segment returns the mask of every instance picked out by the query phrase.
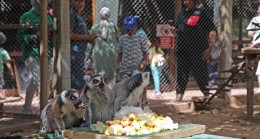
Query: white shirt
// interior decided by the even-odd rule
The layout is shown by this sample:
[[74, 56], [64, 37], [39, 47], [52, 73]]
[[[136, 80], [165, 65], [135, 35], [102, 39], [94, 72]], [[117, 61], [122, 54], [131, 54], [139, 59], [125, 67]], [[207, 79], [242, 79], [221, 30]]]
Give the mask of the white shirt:
[[[252, 24], [253, 23], [258, 23], [260, 26], [260, 16], [257, 16], [253, 18], [248, 25], [246, 29], [248, 30], [251, 29], [259, 29], [259, 30], [253, 31], [249, 31], [252, 32], [254, 33], [253, 41], [252, 42], [254, 45], [258, 43], [260, 43], [260, 27], [258, 27]], [[258, 36], [259, 36], [259, 37], [258, 39], [256, 39]]]

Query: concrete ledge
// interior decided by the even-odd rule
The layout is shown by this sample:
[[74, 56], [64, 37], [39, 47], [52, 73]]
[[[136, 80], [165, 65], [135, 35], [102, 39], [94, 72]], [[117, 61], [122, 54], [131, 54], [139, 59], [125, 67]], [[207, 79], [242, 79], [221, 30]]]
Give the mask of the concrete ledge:
[[162, 105], [155, 105], [149, 106], [152, 111], [159, 114], [162, 113], [170, 113], [168, 112], [175, 113], [189, 113], [194, 111], [194, 107], [193, 103], [189, 102], [175, 102], [171, 103], [166, 103]]
[[[191, 113], [195, 111], [195, 107], [193, 102], [189, 102], [188, 101], [184, 102], [178, 102], [164, 103], [160, 105], [151, 105], [149, 106], [151, 110], [159, 114], [162, 113]], [[230, 104], [227, 105], [227, 107], [231, 107], [236, 108], [241, 107], [247, 105], [246, 103], [247, 101], [247, 96], [245, 95], [237, 95], [231, 97]], [[221, 98], [214, 98], [211, 102], [211, 106], [217, 105], [223, 107], [225, 107], [225, 100]], [[254, 103], [260, 103], [260, 93], [254, 95]]]

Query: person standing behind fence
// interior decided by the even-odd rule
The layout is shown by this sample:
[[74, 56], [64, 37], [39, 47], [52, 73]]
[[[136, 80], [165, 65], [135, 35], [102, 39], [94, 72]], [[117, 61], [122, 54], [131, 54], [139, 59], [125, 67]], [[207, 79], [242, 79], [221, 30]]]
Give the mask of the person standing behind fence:
[[71, 41], [71, 87], [78, 90], [80, 93], [83, 88], [85, 84], [84, 75], [85, 77], [85, 70], [86, 70], [85, 66], [85, 62], [87, 47], [87, 43], [93, 43], [97, 36], [94, 34], [88, 34], [88, 29], [87, 24], [84, 18], [81, 14], [83, 11], [85, 7], [85, 0], [71, 0], [70, 3], [71, 8], [70, 9], [70, 25], [71, 35], [70, 33]]
[[144, 68], [149, 52], [149, 47], [147, 44], [147, 39], [144, 38], [136, 34], [137, 28], [137, 24], [136, 19], [132, 16], [128, 16], [124, 18], [124, 29], [127, 33], [123, 35], [119, 38], [119, 45], [117, 63], [119, 71], [120, 76], [120, 80], [124, 79], [129, 78], [133, 75], [135, 71], [142, 71]]
[[[39, 88], [40, 82], [40, 28], [20, 28], [19, 30], [18, 28], [17, 36], [20, 41], [21, 45], [22, 55], [22, 59], [25, 63], [25, 66], [28, 71], [30, 75], [29, 78], [29, 84], [26, 89], [25, 103], [24, 104], [22, 108], [21, 112], [26, 113], [34, 113], [32, 109], [32, 103], [33, 97], [35, 93]], [[31, 0], [32, 9], [24, 13], [20, 18], [20, 24], [40, 24], [40, 0]], [[49, 85], [51, 75], [52, 63], [52, 58], [53, 54], [52, 43], [50, 39], [52, 37], [49, 37], [48, 40], [48, 83]], [[48, 24], [52, 24], [53, 22], [52, 16], [48, 13], [47, 18], [47, 20]]]
[[164, 54], [163, 50], [159, 48], [160, 42], [160, 38], [156, 37], [154, 41], [152, 42], [151, 47], [149, 51], [149, 58], [151, 70], [154, 83], [155, 91], [155, 95], [159, 95], [161, 94], [160, 87], [160, 75], [162, 67], [165, 61], [163, 56]]
[[[257, 27], [256, 24], [260, 25], [260, 4], [258, 4], [257, 9], [257, 15], [251, 20], [246, 29], [248, 30], [257, 29], [254, 31], [248, 31], [248, 35], [251, 39], [252, 37], [252, 47], [260, 47], [259, 45], [260, 43], [260, 27]], [[256, 71], [257, 81], [258, 79], [258, 84], [260, 87], [260, 61], [258, 61], [258, 66]], [[257, 91], [260, 92], [260, 90]]]
[[[208, 69], [210, 81], [209, 82], [209, 87], [212, 88], [218, 88], [217, 82], [218, 72], [218, 66], [220, 54], [220, 41], [217, 39], [216, 39], [213, 47], [209, 47], [213, 50], [211, 52], [210, 59], [208, 61]], [[216, 35], [214, 38], [218, 38]]]
[[12, 66], [10, 61], [11, 59], [7, 51], [3, 48], [3, 44], [5, 43], [6, 39], [6, 37], [4, 33], [0, 32], [0, 89], [3, 89], [3, 87], [5, 83], [3, 75], [4, 67], [3, 63], [4, 65], [5, 63], [11, 75], [11, 78], [14, 79], [15, 79], [15, 74], [14, 74]]
[[118, 38], [119, 36], [118, 27], [111, 21], [110, 16], [110, 9], [106, 7], [104, 7], [100, 10], [100, 14], [101, 20], [91, 28], [90, 33], [93, 33], [98, 34], [99, 37], [96, 39], [94, 45], [89, 46], [90, 50], [87, 52], [90, 52], [91, 58], [93, 62], [92, 63], [92, 69], [96, 74], [102, 71], [106, 71], [105, 72], [104, 78], [110, 89], [111, 88], [112, 89], [116, 82], [116, 74], [117, 76], [116, 67], [116, 57], [117, 59], [116, 51], [118, 47]]
[[196, 8], [197, 0], [181, 0], [184, 7], [177, 19], [176, 28], [172, 28], [177, 31], [176, 32], [175, 44], [176, 72], [177, 77], [176, 92], [177, 93], [176, 97], [176, 101], [182, 101], [183, 96], [186, 88], [190, 73], [192, 72], [198, 84], [200, 89], [204, 94], [204, 95], [208, 95], [209, 90], [205, 87], [208, 85], [208, 81], [207, 60], [209, 59], [211, 51], [210, 52], [209, 46], [212, 47], [213, 45], [213, 41], [209, 40], [209, 36], [216, 33], [215, 27], [213, 21], [208, 17], [204, 9]]

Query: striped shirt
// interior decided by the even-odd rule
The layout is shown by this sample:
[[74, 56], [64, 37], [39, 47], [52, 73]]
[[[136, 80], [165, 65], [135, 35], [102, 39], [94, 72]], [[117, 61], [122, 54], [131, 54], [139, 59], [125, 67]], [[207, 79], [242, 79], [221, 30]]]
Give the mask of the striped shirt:
[[149, 47], [147, 44], [147, 39], [143, 37], [138, 35], [130, 36], [127, 33], [119, 38], [119, 47], [118, 51], [119, 55], [120, 53], [122, 54], [122, 58], [119, 68], [120, 73], [127, 73], [131, 74], [133, 71], [138, 70], [139, 70], [139, 67], [138, 67], [141, 63], [143, 59], [143, 56], [149, 53]]

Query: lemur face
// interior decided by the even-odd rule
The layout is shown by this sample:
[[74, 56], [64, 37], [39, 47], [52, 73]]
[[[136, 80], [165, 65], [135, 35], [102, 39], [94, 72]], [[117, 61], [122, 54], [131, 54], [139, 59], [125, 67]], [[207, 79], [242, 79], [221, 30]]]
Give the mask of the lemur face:
[[103, 75], [104, 75], [101, 71], [101, 73], [90, 76], [87, 77], [86, 81], [89, 88], [98, 88], [96, 89], [104, 87], [104, 84], [105, 86]]
[[81, 106], [82, 100], [80, 98], [79, 93], [74, 89], [69, 89], [71, 90], [64, 91], [64, 95], [66, 99], [63, 99], [63, 101], [65, 104], [70, 103], [74, 105], [76, 107], [74, 108], [79, 108], [80, 104]]

